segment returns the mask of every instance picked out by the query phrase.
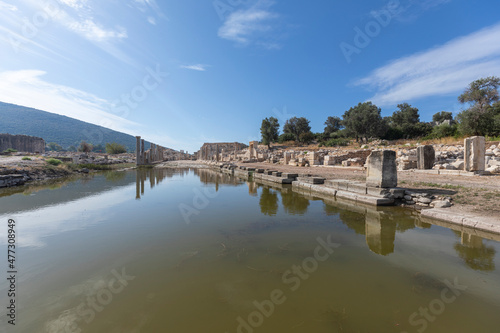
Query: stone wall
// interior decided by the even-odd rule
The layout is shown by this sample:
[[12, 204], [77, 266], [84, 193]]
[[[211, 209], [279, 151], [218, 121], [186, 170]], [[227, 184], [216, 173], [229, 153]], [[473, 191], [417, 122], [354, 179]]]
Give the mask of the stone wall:
[[248, 147], [247, 145], [236, 142], [231, 143], [204, 143], [198, 152], [198, 159], [203, 160], [217, 160], [217, 149], [220, 160], [225, 159], [231, 159], [232, 155], [233, 157], [236, 151], [237, 154], [241, 153], [240, 151]]
[[10, 148], [15, 149], [20, 152], [39, 153], [45, 153], [45, 141], [41, 138], [24, 135], [0, 134], [0, 152]]

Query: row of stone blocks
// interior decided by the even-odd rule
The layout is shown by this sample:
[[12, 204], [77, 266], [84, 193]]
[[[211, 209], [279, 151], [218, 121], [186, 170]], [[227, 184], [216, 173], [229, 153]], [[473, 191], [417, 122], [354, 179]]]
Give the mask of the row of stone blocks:
[[23, 185], [25, 182], [24, 176], [20, 174], [11, 174], [7, 175], [0, 175], [0, 188], [6, 187], [10, 187], [14, 186]]

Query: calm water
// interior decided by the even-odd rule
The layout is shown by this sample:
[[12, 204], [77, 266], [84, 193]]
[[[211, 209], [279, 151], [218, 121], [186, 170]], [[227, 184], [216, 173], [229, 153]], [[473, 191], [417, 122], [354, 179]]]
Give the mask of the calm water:
[[[7, 253], [7, 219], [15, 219], [18, 239], [17, 258], [17, 315], [15, 328], [8, 324], [6, 313], [8, 285], [5, 278], [0, 284], [1, 316], [0, 332], [326, 332], [454, 332], [498, 332], [500, 304], [500, 246], [493, 235], [478, 236], [425, 223], [406, 211], [392, 208], [378, 209], [350, 205], [344, 201], [326, 200], [293, 192], [289, 187], [270, 186], [239, 180], [207, 170], [163, 170], [115, 172], [82, 179], [58, 182], [50, 186], [13, 189], [0, 191], [1, 249]], [[6, 254], [1, 268], [7, 276]]]

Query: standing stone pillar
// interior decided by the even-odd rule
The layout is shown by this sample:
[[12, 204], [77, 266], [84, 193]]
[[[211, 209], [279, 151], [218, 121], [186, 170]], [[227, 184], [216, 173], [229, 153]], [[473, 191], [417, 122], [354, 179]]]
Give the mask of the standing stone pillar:
[[220, 145], [216, 144], [216, 160], [218, 163], [220, 158], [219, 155], [219, 146]]
[[367, 170], [366, 185], [372, 187], [388, 188], [397, 186], [397, 175], [396, 156], [396, 152], [391, 150], [380, 150], [376, 151], [372, 151], [367, 160]]
[[426, 146], [421, 146], [417, 147], [417, 169], [422, 170], [428, 170], [433, 168], [435, 160], [435, 151], [432, 145], [424, 145]]
[[464, 141], [464, 147], [465, 151], [464, 154], [464, 167], [465, 171], [485, 171], [485, 137], [479, 136], [467, 138]]
[[291, 153], [289, 152], [284, 152], [284, 164], [287, 165], [289, 164], [291, 157]]
[[141, 159], [141, 146], [140, 144], [141, 138], [140, 136], [136, 136], [136, 165], [140, 165], [142, 164]]
[[209, 159], [208, 152], [208, 144], [205, 148], [205, 160], [208, 160]]
[[146, 156], [145, 147], [145, 143], [144, 139], [141, 139], [141, 162], [143, 165], [146, 164]]

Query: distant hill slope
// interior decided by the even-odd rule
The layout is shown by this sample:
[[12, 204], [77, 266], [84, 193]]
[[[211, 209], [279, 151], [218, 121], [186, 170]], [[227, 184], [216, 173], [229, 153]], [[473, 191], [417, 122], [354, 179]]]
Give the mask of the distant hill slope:
[[[0, 133], [21, 134], [39, 137], [43, 138], [46, 143], [53, 142], [57, 143], [65, 149], [72, 145], [77, 147], [82, 140], [96, 145], [114, 142], [125, 145], [130, 152], [136, 151], [136, 141], [135, 137], [130, 135], [68, 117], [55, 114], [31, 108], [0, 102]], [[145, 146], [149, 148], [149, 141]]]

